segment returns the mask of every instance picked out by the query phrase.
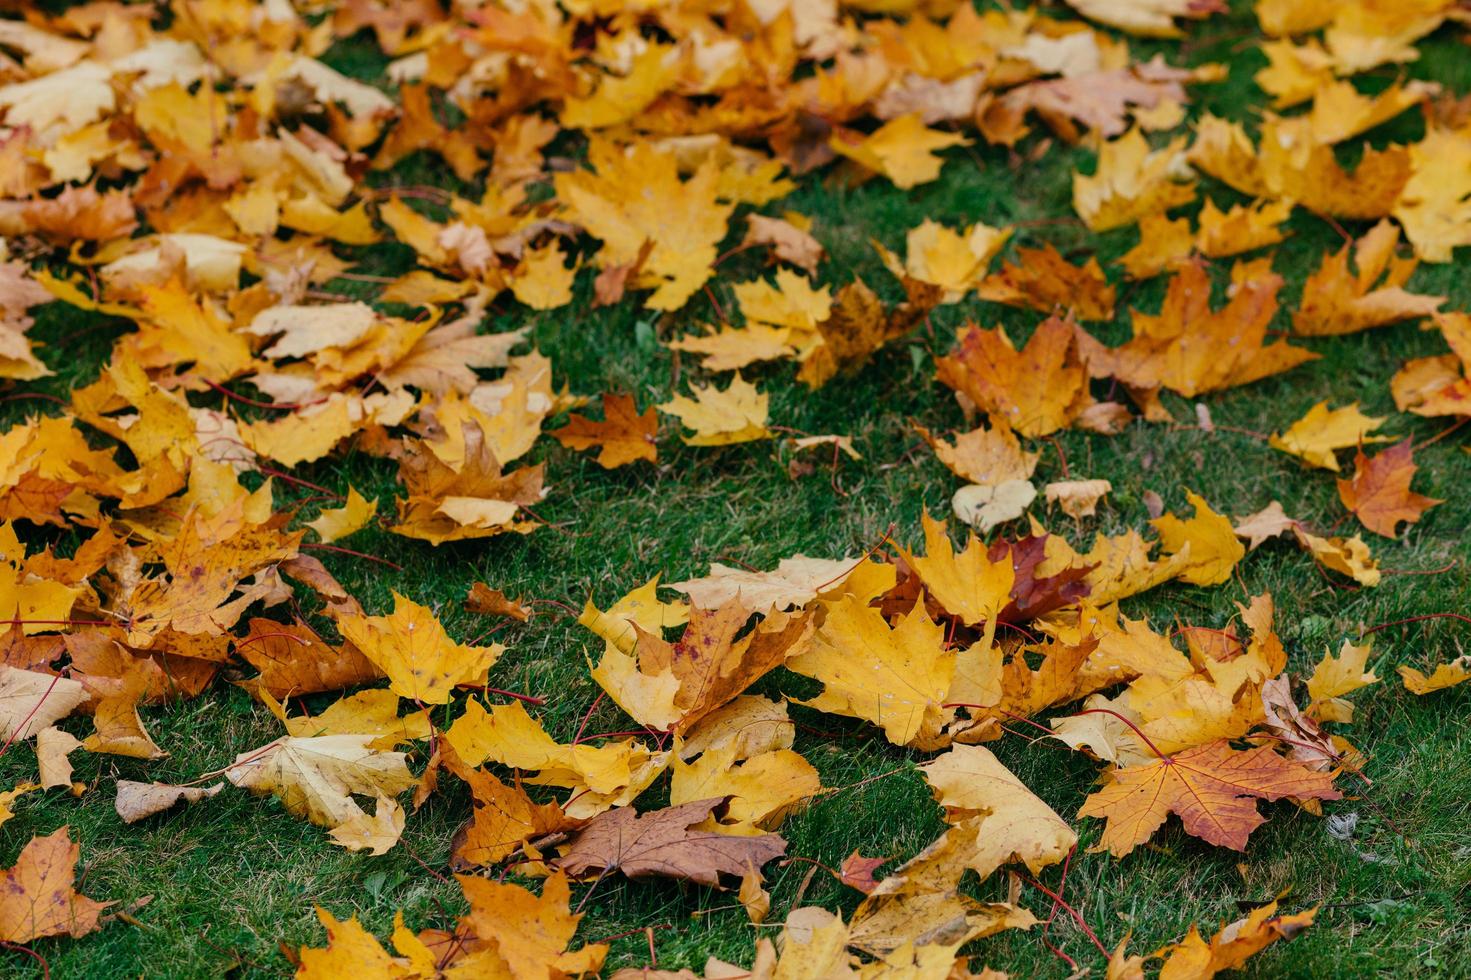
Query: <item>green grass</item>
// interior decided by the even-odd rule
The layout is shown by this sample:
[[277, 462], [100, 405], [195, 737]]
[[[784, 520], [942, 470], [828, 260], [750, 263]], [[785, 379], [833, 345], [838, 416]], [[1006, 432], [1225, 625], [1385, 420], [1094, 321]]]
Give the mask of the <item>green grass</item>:
[[[792, 479], [788, 451], [775, 441], [714, 450], [683, 447], [666, 421], [659, 464], [609, 472], [543, 438], [531, 459], [546, 462], [551, 494], [539, 511], [558, 526], [531, 534], [434, 548], [371, 528], [346, 543], [404, 566], [402, 572], [337, 554], [323, 560], [372, 613], [386, 610], [392, 588], [435, 606], [452, 634], [465, 639], [483, 628], [458, 603], [479, 579], [516, 595], [605, 604], [660, 572], [668, 581], [703, 574], [713, 559], [767, 567], [792, 554], [860, 555], [893, 523], [899, 542], [916, 544], [920, 512], [945, 513], [956, 482], [918, 441], [908, 420], [945, 430], [964, 424], [958, 407], [932, 374], [957, 325], [972, 319], [1025, 336], [1039, 317], [968, 299], [933, 316], [933, 335], [923, 330], [885, 350], [858, 374], [809, 393], [787, 365], [746, 372], [772, 393], [772, 421], [808, 432], [850, 434], [865, 460]], [[1243, 856], [1209, 847], [1171, 826], [1125, 860], [1079, 851], [1066, 891], [1104, 940], [1143, 952], [1180, 937], [1193, 921], [1208, 930], [1285, 891], [1285, 908], [1323, 904], [1317, 926], [1257, 958], [1246, 971], [1255, 976], [1440, 975], [1471, 973], [1471, 848], [1465, 836], [1471, 792], [1470, 686], [1417, 700], [1398, 685], [1395, 664], [1427, 665], [1461, 653], [1464, 625], [1433, 621], [1379, 632], [1374, 665], [1385, 682], [1360, 693], [1349, 738], [1369, 755], [1370, 796], [1326, 804], [1328, 814], [1359, 814], [1354, 840], [1334, 840], [1321, 820], [1276, 803]], [[410, 820], [402, 845], [379, 859], [348, 854], [274, 803], [236, 790], [127, 828], [111, 810], [113, 779], [188, 781], [277, 736], [279, 725], [241, 691], [222, 682], [199, 700], [145, 711], [147, 725], [171, 758], [155, 763], [77, 753], [83, 797], [30, 795], [0, 834], [0, 864], [9, 865], [25, 840], [67, 823], [81, 844], [86, 894], [142, 909], [86, 939], [36, 942], [55, 976], [278, 976], [289, 969], [276, 946], [321, 943], [313, 905], [360, 917], [382, 936], [401, 907], [412, 926], [442, 925], [461, 909], [457, 887], [441, 878], [452, 833], [468, 814], [467, 794], [453, 780]], [[1220, 627], [1250, 595], [1271, 591], [1294, 674], [1370, 624], [1467, 607], [1471, 462], [1459, 434], [1424, 451], [1416, 490], [1447, 500], [1396, 541], [1372, 540], [1377, 557], [1393, 573], [1456, 566], [1438, 575], [1387, 574], [1380, 588], [1357, 590], [1326, 580], [1295, 547], [1271, 542], [1242, 562], [1239, 579], [1210, 590], [1172, 584], [1123, 603], [1128, 615]], [[1188, 487], [1231, 516], [1254, 512], [1273, 499], [1320, 530], [1342, 517], [1332, 479], [1244, 435], [1137, 424], [1113, 438], [1066, 432], [1058, 438], [1073, 476], [1111, 479], [1115, 489], [1094, 520], [1047, 519], [1056, 531], [1085, 547], [1093, 533], [1144, 527], [1146, 490], [1181, 508]], [[984, 147], [951, 154], [941, 180], [906, 193], [879, 180], [853, 189], [814, 178], [774, 208], [809, 213], [831, 256], [821, 278], [836, 285], [859, 275], [892, 300], [900, 292], [867, 243], [874, 237], [895, 248], [922, 218], [1000, 224], [1070, 215], [1070, 173], [1091, 155], [1059, 144], [1033, 163]], [[635, 302], [592, 312], [587, 272], [569, 309], [531, 314], [504, 298], [494, 307], [493, 330], [531, 323], [533, 340], [575, 392], [633, 391], [643, 406], [671, 394], [672, 356], [659, 343], [713, 317], [703, 296], [668, 318], [639, 311]], [[1369, 414], [1393, 414], [1387, 380], [1404, 359], [1444, 350], [1440, 337], [1409, 324], [1338, 339], [1300, 341], [1323, 357], [1286, 375], [1205, 399], [1218, 424], [1278, 431], [1319, 400], [1360, 401]], [[580, 936], [588, 941], [654, 925], [660, 966], [700, 968], [708, 954], [747, 963], [756, 933], [730, 894], [664, 881], [607, 880], [590, 900]], [[944, 823], [913, 768], [816, 801], [784, 824], [791, 854], [835, 865], [854, 849], [902, 861], [938, 835]], [[546, 605], [527, 625], [501, 632], [510, 650], [491, 676], [497, 686], [547, 695], [544, 723], [565, 741], [598, 693], [584, 666], [594, 638]], [[925, 758], [889, 745], [871, 728], [796, 709], [798, 748], [833, 786], [845, 786]], [[25, 389], [60, 394], [94, 376], [123, 324], [51, 306], [34, 332], [58, 377]], [[1009, 736], [991, 747], [1043, 799], [1071, 819], [1099, 768], [1055, 745]], [[1197, 90], [1203, 106], [1239, 119], [1262, 98], [1249, 81], [1262, 58], [1233, 48], [1251, 22], [1241, 13], [1213, 22], [1191, 61], [1230, 60], [1229, 82]], [[1276, 258], [1290, 312], [1304, 278], [1341, 239], [1325, 222], [1299, 211]], [[1022, 976], [1065, 976], [1067, 969], [1031, 932], [1013, 931], [974, 944], [974, 960]], [[393, 465], [352, 453], [298, 470], [303, 479], [375, 495], [389, 512], [395, 490]], [[1016, 243], [1094, 249], [1106, 264], [1134, 243], [1132, 230], [1094, 236], [1071, 224], [1021, 226]], [[1408, 72], [1467, 92], [1471, 78], [1460, 39], [1442, 31]], [[1420, 269], [1410, 286], [1467, 307], [1471, 289], [1457, 262]], [[772, 923], [784, 918], [810, 865], [771, 868]], [[330, 62], [371, 80], [383, 62], [362, 38], [334, 48]], [[802, 900], [852, 912], [858, 896], [817, 873]], [[1156, 309], [1162, 286], [1125, 287], [1118, 320], [1101, 334], [1125, 337], [1128, 305]], [[390, 177], [400, 183], [451, 183], [435, 160], [414, 157]], [[1060, 916], [1050, 935], [1081, 964], [1097, 959], [1077, 928]], [[367, 249], [363, 271], [397, 273], [412, 261], [402, 246]], [[612, 942], [611, 967], [646, 965], [649, 951], [642, 933]], [[729, 307], [728, 283], [760, 274], [759, 260], [740, 254], [711, 286]], [[33, 776], [30, 750], [15, 747], [0, 760], [0, 786]], [[1446, 424], [1394, 414], [1386, 431], [1424, 440]], [[1421, 127], [1413, 112], [1371, 134], [1376, 142], [1417, 138]], [[768, 694], [807, 692], [802, 679], [780, 672], [758, 685]], [[40, 975], [29, 958], [0, 951], [0, 973]], [[1038, 483], [1062, 476], [1060, 455], [1044, 443]], [[592, 715], [591, 731], [627, 726], [607, 702]], [[0, 410], [11, 421], [42, 403], [9, 401]], [[1004, 875], [975, 886], [980, 896], [1004, 895]], [[1083, 845], [1097, 841], [1097, 821], [1078, 822]], [[1227, 204], [1232, 192], [1204, 180], [1202, 190]], [[361, 283], [337, 282], [332, 290], [371, 297]], [[1166, 398], [1179, 419], [1192, 420], [1191, 405]], [[1047, 900], [1029, 892], [1028, 905], [1045, 916]]]

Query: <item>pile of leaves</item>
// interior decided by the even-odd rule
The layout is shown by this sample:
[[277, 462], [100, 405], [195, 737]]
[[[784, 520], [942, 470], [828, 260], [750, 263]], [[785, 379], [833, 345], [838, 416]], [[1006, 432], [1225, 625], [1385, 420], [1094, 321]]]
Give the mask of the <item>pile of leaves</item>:
[[[1020, 892], [1044, 868], [1071, 860], [1079, 834], [984, 747], [1020, 723], [1096, 762], [1101, 782], [1075, 813], [1121, 861], [1175, 816], [1187, 834], [1239, 852], [1275, 800], [1313, 814], [1365, 778], [1366, 754], [1347, 740], [1354, 691], [1377, 682], [1365, 644], [1325, 653], [1310, 677], [1290, 677], [1270, 594], [1241, 605], [1237, 623], [1155, 628], [1119, 603], [1172, 582], [1219, 587], [1258, 546], [1285, 537], [1332, 579], [1374, 588], [1382, 572], [1362, 534], [1314, 530], [1276, 505], [1238, 518], [1191, 492], [1191, 511], [1077, 547], [1028, 514], [1037, 495], [1081, 521], [1113, 488], [1084, 477], [1034, 485], [1039, 441], [1073, 428], [1107, 439], [1133, 426], [1174, 424], [1182, 400], [1288, 373], [1316, 355], [1299, 341], [1423, 319], [1451, 352], [1408, 362], [1388, 383], [1399, 410], [1433, 418], [1471, 416], [1471, 318], [1405, 286], [1413, 270], [1471, 242], [1471, 117], [1464, 102], [1416, 81], [1362, 94], [1352, 77], [1413, 59], [1417, 40], [1464, 17], [1452, 2], [1258, 2], [1268, 111], [1251, 127], [1191, 109], [1192, 93], [1225, 71], [1136, 58], [1124, 33], [1171, 39], [1220, 5], [1196, 0], [1069, 0], [1072, 15], [938, 2], [391, 3], [176, 0], [167, 4], [89, 3], [0, 21], [0, 379], [20, 397], [67, 357], [28, 338], [35, 308], [60, 302], [125, 323], [100, 374], [0, 433], [0, 740], [34, 747], [37, 777], [0, 793], [0, 823], [26, 794], [71, 792], [74, 752], [160, 760], [145, 709], [241, 685], [280, 721], [279, 737], [182, 786], [117, 780], [116, 811], [129, 823], [235, 791], [268, 795], [351, 851], [386, 853], [427, 798], [458, 780], [473, 800], [449, 859], [470, 910], [447, 930], [398, 924], [388, 942], [320, 908], [326, 945], [290, 952], [298, 977], [580, 976], [601, 971], [608, 946], [579, 940], [571, 887], [658, 876], [731, 891], [754, 923], [769, 913], [762, 869], [787, 856], [783, 817], [835, 791], [798, 751], [787, 700], [748, 692], [765, 677], [800, 674], [817, 693], [791, 704], [868, 723], [873, 737], [915, 750], [947, 830], [897, 868], [856, 852], [834, 875], [863, 896], [852, 915], [801, 906], [738, 967], [711, 959], [703, 975], [968, 977], [986, 935], [1037, 925]], [[319, 557], [374, 523], [429, 548], [505, 534], [548, 533], [536, 507], [558, 489], [528, 456], [544, 434], [610, 468], [657, 464], [661, 440], [712, 448], [785, 437], [757, 383], [821, 388], [968, 297], [1035, 312], [1036, 327], [1020, 346], [1001, 328], [967, 323], [934, 372], [974, 423], [967, 432], [916, 431], [963, 484], [952, 499], [963, 542], [926, 514], [922, 554], [883, 538], [865, 556], [791, 557], [769, 571], [722, 566], [661, 591], [659, 578], [578, 618], [591, 678], [630, 721], [627, 732], [557, 741], [534, 712], [541, 699], [497, 688], [505, 646], [450, 636], [427, 595], [393, 593], [393, 609], [371, 615]], [[1096, 166], [1073, 181], [1075, 215], [1092, 233], [1137, 227], [1137, 245], [1108, 267], [1047, 244], [1011, 248], [1014, 227], [926, 220], [880, 258], [899, 284], [833, 283], [812, 216], [780, 207], [802, 179], [931, 183], [976, 145], [1043, 153], [1057, 140], [1096, 150]], [[535, 348], [528, 328], [486, 332], [492, 310], [579, 312], [616, 303], [649, 311], [664, 345], [700, 364], [679, 395], [642, 409], [632, 392], [585, 392]], [[1415, 445], [1378, 434], [1387, 419], [1321, 403], [1269, 439], [1305, 466], [1335, 471], [1345, 518], [1388, 540], [1439, 502], [1413, 490]], [[76, 890], [78, 850], [64, 826], [20, 849], [0, 891], [0, 944], [95, 932], [120, 912]], [[1146, 954], [1100, 945], [1110, 977], [1209, 977], [1312, 924], [1314, 909], [1279, 915], [1275, 904]], [[1272, 254], [1294, 207], [1361, 226], [1305, 283], [1286, 337], [1272, 329], [1284, 283]], [[344, 486], [325, 509], [277, 499], [296, 467], [351, 453], [386, 459], [402, 487], [389, 506]], [[391, 60], [382, 86], [351, 79], [320, 60], [334, 42], [362, 32]], [[1366, 149], [1350, 170], [1340, 152], [1372, 127], [1418, 107], [1426, 122], [1419, 142]], [[1132, 311], [1122, 344], [1087, 326], [1114, 319], [1122, 286], [1165, 276], [1157, 312]], [[495, 631], [532, 613], [495, 581], [462, 598]], [[708, 286], [734, 251], [763, 255], [770, 272], [728, 285], [735, 307], [724, 310]], [[435, 155], [453, 189], [393, 184], [395, 165], [416, 152]], [[411, 251], [414, 269], [388, 280], [352, 271], [381, 242]], [[1471, 678], [1466, 658], [1400, 674], [1421, 695]], [[790, 448], [859, 456], [849, 435], [800, 435]], [[1009, 901], [979, 902], [971, 884], [1006, 873]], [[681, 312], [707, 292], [719, 322], [697, 324]], [[290, 700], [335, 691], [342, 696], [313, 716]], [[371, 284], [371, 304], [325, 288], [341, 281]], [[1228, 208], [1200, 195], [1208, 182], [1238, 192]]]

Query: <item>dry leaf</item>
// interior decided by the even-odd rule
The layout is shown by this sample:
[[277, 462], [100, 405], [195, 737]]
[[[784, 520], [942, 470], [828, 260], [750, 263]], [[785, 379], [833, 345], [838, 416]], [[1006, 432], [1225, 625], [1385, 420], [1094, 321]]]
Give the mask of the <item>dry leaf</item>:
[[117, 783], [115, 810], [124, 823], [131, 824], [169, 809], [181, 801], [193, 803], [215, 796], [224, 787], [223, 782], [204, 787], [177, 786], [158, 783], [144, 783], [120, 779]]
[[758, 868], [785, 853], [786, 843], [779, 835], [732, 836], [693, 828], [721, 810], [724, 802], [718, 798], [691, 802], [641, 814], [628, 807], [614, 809], [595, 818], [575, 836], [554, 864], [574, 878], [586, 878], [617, 871], [629, 878], [653, 876], [673, 877], [717, 887], [721, 875], [743, 878], [749, 866]]
[[1417, 523], [1424, 511], [1443, 501], [1412, 492], [1410, 485], [1417, 468], [1413, 461], [1411, 440], [1406, 439], [1372, 457], [1366, 457], [1361, 448], [1355, 455], [1355, 473], [1349, 480], [1340, 479], [1337, 484], [1341, 502], [1368, 530], [1386, 537], [1396, 537], [1400, 521]]
[[571, 415], [567, 425], [550, 432], [564, 447], [579, 450], [599, 448], [597, 461], [604, 469], [613, 469], [642, 459], [652, 463], [657, 462], [656, 442], [658, 430], [657, 412], [652, 407], [639, 415], [632, 395], [603, 394], [604, 421], [598, 422], [576, 414]]

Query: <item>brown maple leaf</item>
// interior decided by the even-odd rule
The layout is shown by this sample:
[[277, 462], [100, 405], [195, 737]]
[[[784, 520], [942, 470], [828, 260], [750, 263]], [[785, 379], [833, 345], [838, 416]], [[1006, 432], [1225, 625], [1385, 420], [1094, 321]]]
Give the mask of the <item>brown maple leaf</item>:
[[532, 609], [519, 598], [511, 599], [500, 590], [489, 587], [486, 583], [476, 582], [471, 587], [463, 604], [467, 611], [482, 615], [503, 616], [525, 623], [532, 616]]
[[659, 427], [657, 411], [651, 406], [641, 415], [637, 411], [632, 395], [604, 393], [602, 397], [604, 421], [596, 421], [577, 414], [570, 415], [568, 425], [550, 432], [564, 447], [576, 450], [600, 449], [596, 460], [604, 469], [614, 469], [642, 459], [652, 463], [657, 461], [656, 441]]
[[1313, 771], [1281, 757], [1269, 746], [1239, 752], [1222, 739], [1141, 765], [1112, 770], [1110, 782], [1087, 799], [1078, 815], [1106, 818], [1107, 822], [1098, 845], [1120, 858], [1151, 838], [1172, 812], [1180, 817], [1185, 831], [1210, 843], [1242, 851], [1251, 832], [1266, 821], [1257, 810], [1256, 799], [1277, 800], [1286, 797], [1325, 800], [1339, 799], [1341, 794], [1333, 788], [1333, 774]]
[[904, 284], [909, 299], [891, 310], [886, 310], [876, 294], [859, 278], [840, 289], [834, 299], [829, 317], [816, 325], [823, 342], [803, 361], [797, 377], [813, 389], [821, 387], [839, 373], [857, 369], [885, 344], [906, 334], [921, 322], [943, 297], [943, 289], [905, 277]]
[[863, 857], [857, 849], [839, 865], [838, 880], [847, 885], [865, 894], [870, 894], [878, 885], [873, 873], [890, 859], [886, 857]]
[[64, 826], [46, 837], [34, 837], [22, 850], [14, 866], [0, 874], [0, 941], [8, 943], [27, 943], [39, 937], [68, 934], [75, 938], [96, 931], [100, 926], [99, 916], [112, 902], [95, 902], [74, 890], [75, 867], [81, 848], [70, 840], [68, 827]]
[[242, 682], [242, 686], [261, 689], [278, 699], [298, 695], [337, 690], [378, 679], [384, 674], [349, 643], [334, 647], [328, 644], [313, 630], [303, 623], [283, 623], [256, 617], [249, 622], [249, 635], [236, 641], [235, 651], [261, 673], [258, 677]]
[[1412, 440], [1406, 439], [1371, 457], [1365, 457], [1361, 447], [1356, 454], [1354, 475], [1349, 479], [1339, 479], [1337, 485], [1340, 499], [1346, 508], [1370, 531], [1386, 537], [1395, 537], [1400, 521], [1417, 522], [1425, 510], [1443, 501], [1410, 491], [1410, 484], [1417, 469], [1412, 457]]
[[1096, 568], [1096, 564], [1070, 565], [1051, 575], [1039, 577], [1036, 572], [1046, 559], [1047, 534], [1039, 534], [1013, 541], [997, 540], [988, 548], [990, 560], [995, 562], [1009, 549], [1014, 575], [1010, 603], [999, 612], [997, 617], [1000, 622], [1018, 623], [1037, 618], [1055, 610], [1073, 605], [1089, 595], [1090, 587], [1086, 577]]
[[616, 871], [630, 878], [657, 876], [685, 879], [712, 886], [719, 885], [721, 874], [737, 878], [786, 853], [786, 842], [779, 834], [767, 833], [750, 836], [736, 836], [693, 828], [713, 815], [719, 818], [728, 798], [710, 798], [640, 814], [629, 807], [615, 808], [596, 817], [573, 838], [566, 852], [552, 863], [575, 878], [595, 877]]

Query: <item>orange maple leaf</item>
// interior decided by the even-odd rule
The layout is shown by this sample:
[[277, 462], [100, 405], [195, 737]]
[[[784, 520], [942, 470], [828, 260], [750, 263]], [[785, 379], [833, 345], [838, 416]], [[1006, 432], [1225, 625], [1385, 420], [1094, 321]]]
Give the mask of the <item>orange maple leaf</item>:
[[1275, 800], [1290, 796], [1302, 799], [1339, 799], [1341, 794], [1333, 788], [1333, 774], [1312, 771], [1279, 755], [1268, 746], [1238, 752], [1222, 739], [1141, 765], [1113, 770], [1110, 783], [1088, 797], [1078, 815], [1106, 818], [1107, 822], [1098, 846], [1121, 858], [1152, 837], [1172, 812], [1179, 816], [1186, 832], [1216, 845], [1242, 851], [1251, 832], [1266, 821], [1257, 810], [1255, 799]]
[[604, 421], [596, 421], [577, 414], [570, 415], [568, 425], [550, 432], [564, 447], [576, 450], [599, 448], [597, 461], [604, 469], [614, 469], [643, 459], [652, 463], [657, 461], [656, 441], [659, 424], [656, 410], [652, 407], [639, 415], [632, 395], [604, 393], [602, 397]]
[[1395, 537], [1400, 521], [1417, 522], [1424, 511], [1443, 501], [1412, 492], [1409, 487], [1417, 468], [1413, 461], [1411, 440], [1406, 439], [1371, 457], [1365, 457], [1361, 447], [1356, 454], [1354, 475], [1349, 479], [1337, 481], [1340, 500], [1368, 530], [1386, 537]]

